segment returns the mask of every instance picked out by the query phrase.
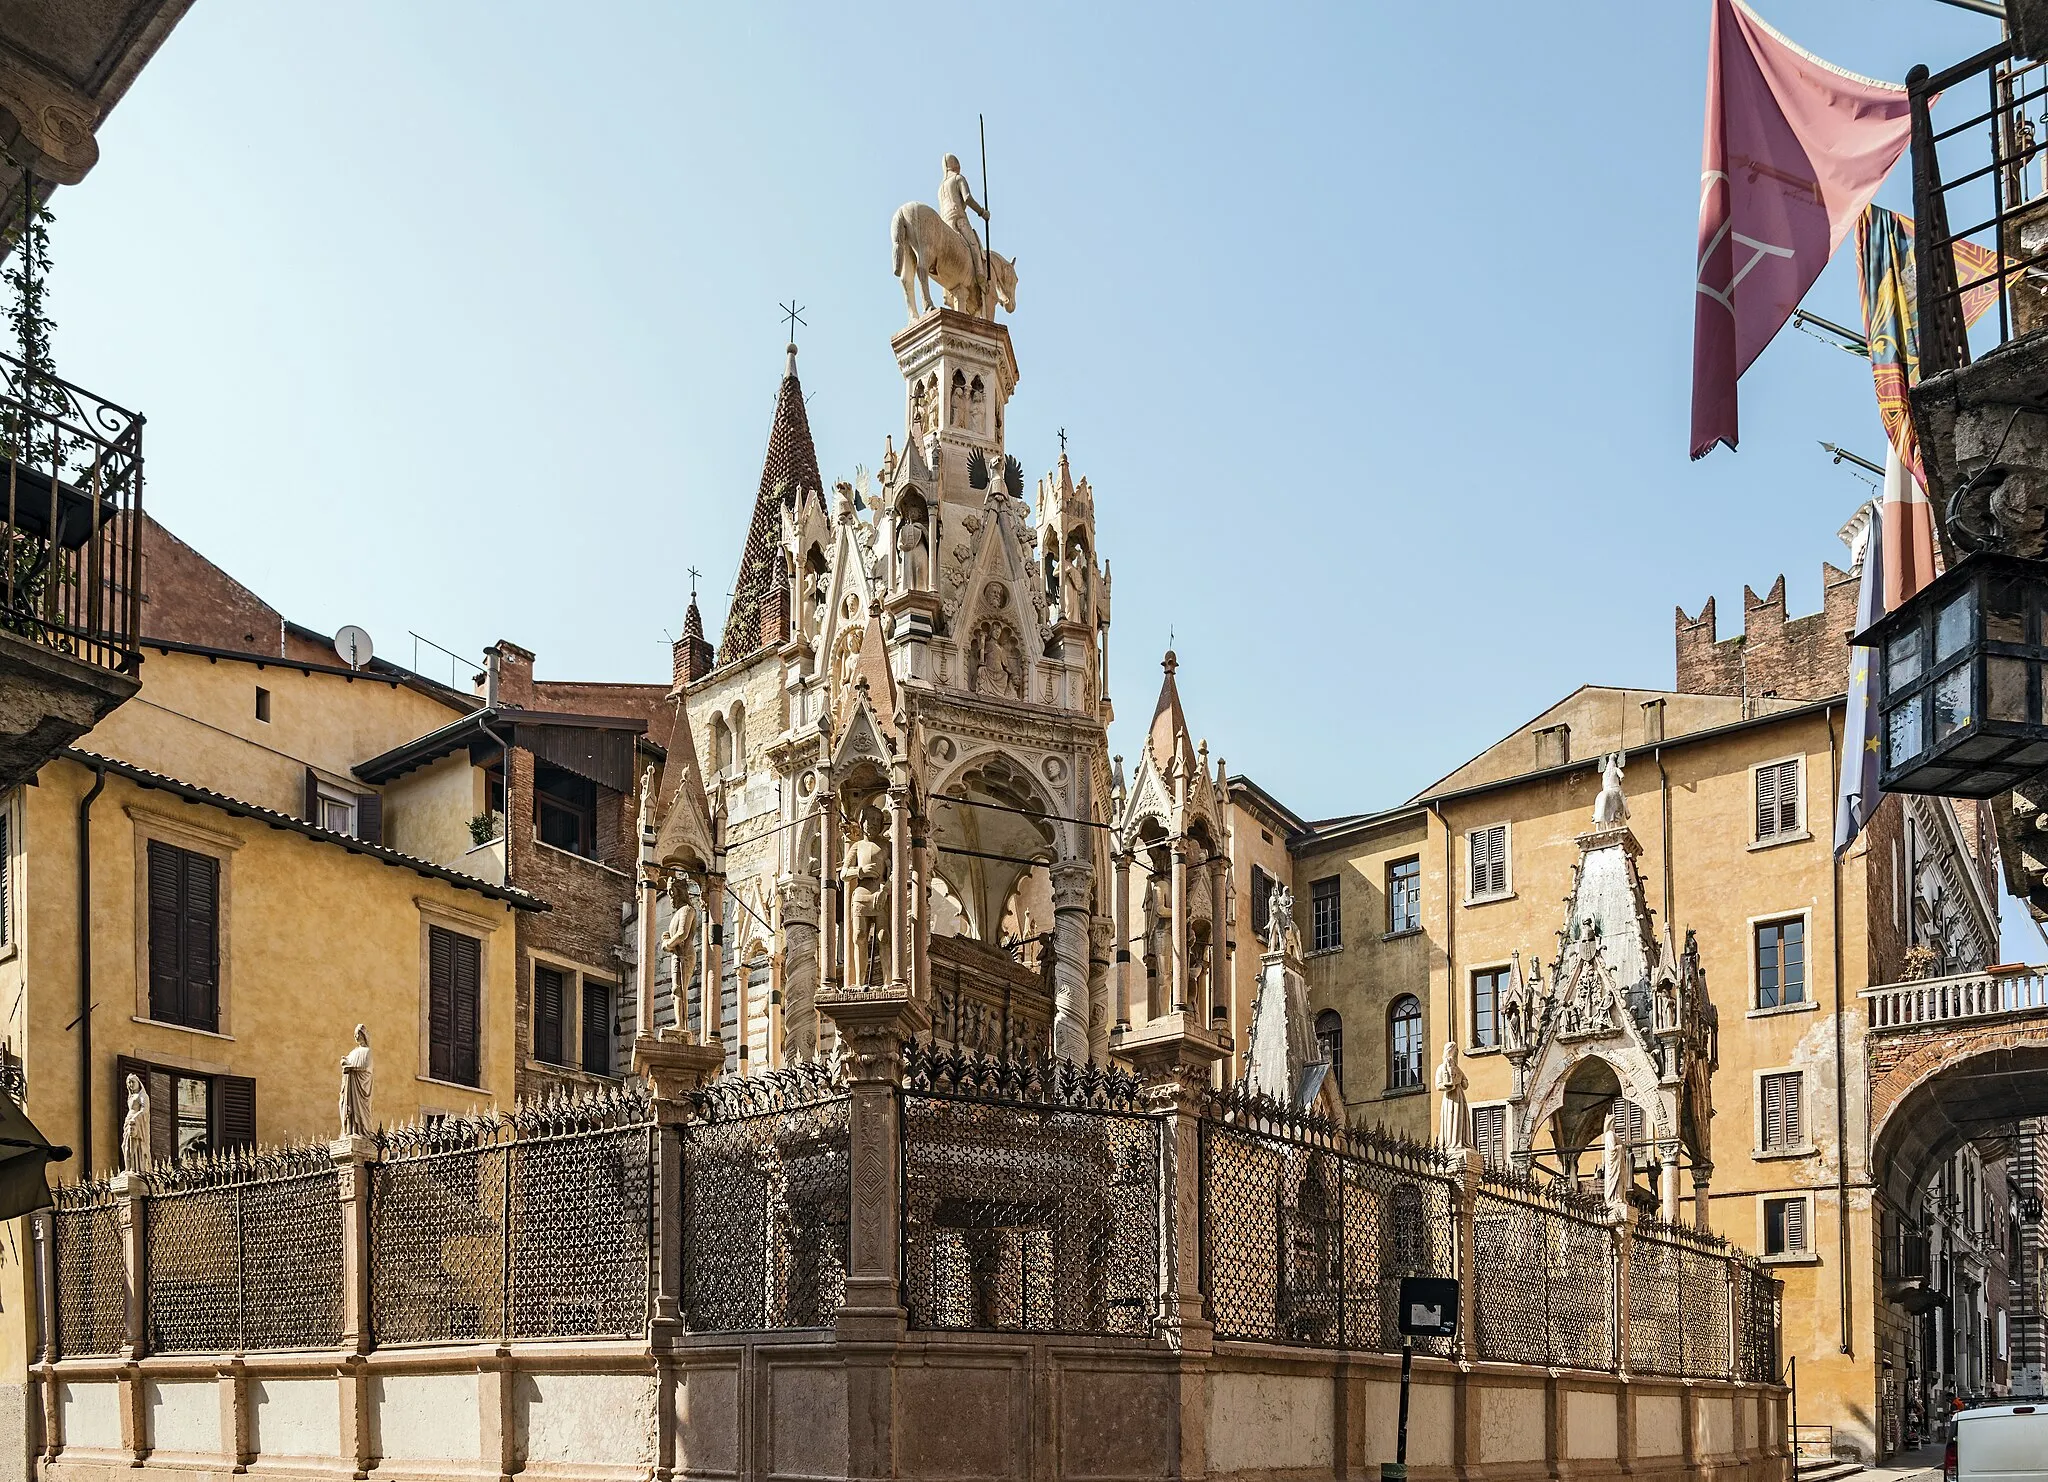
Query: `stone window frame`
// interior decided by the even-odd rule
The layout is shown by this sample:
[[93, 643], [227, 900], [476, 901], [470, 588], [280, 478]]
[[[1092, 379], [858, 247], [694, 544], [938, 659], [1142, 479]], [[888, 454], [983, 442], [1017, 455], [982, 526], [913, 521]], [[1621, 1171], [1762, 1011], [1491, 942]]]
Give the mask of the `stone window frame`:
[[[1759, 760], [1748, 768], [1749, 784], [1749, 840], [1745, 848], [1754, 851], [1810, 841], [1812, 837], [1809, 820], [1809, 773], [1808, 758], [1804, 752]], [[1792, 829], [1763, 837], [1758, 836], [1756, 797], [1759, 774], [1766, 768], [1788, 764], [1795, 766], [1797, 818]]]
[[[1752, 1018], [1817, 1011], [1814, 937], [1811, 906], [1790, 910], [1767, 911], [1749, 917], [1745, 925], [1747, 961], [1746, 997], [1748, 1004], [1745, 1017]], [[1764, 1007], [1757, 1003], [1759, 963], [1757, 945], [1758, 929], [1763, 926], [1794, 921], [1801, 922], [1804, 953], [1802, 1001]], [[1780, 992], [1782, 997], [1782, 953]]]
[[[1753, 1142], [1751, 1156], [1753, 1161], [1791, 1160], [1816, 1156], [1818, 1151], [1812, 1136], [1813, 1121], [1807, 1082], [1807, 1068], [1798, 1066], [1759, 1067], [1752, 1072], [1752, 1126]], [[1801, 1142], [1782, 1147], [1771, 1147], [1766, 1143], [1764, 1121], [1765, 1116], [1764, 1083], [1768, 1078], [1787, 1075], [1799, 1077], [1800, 1121]]]
[[[1340, 952], [1344, 947], [1343, 926], [1344, 908], [1343, 871], [1341, 867], [1333, 873], [1309, 881], [1308, 922], [1310, 930], [1308, 946], [1305, 957]], [[1318, 890], [1326, 886], [1334, 887], [1329, 891], [1329, 898], [1334, 902], [1332, 939], [1325, 945], [1317, 935], [1316, 906], [1318, 902]]]
[[[1761, 1262], [1773, 1265], [1819, 1265], [1821, 1261], [1815, 1225], [1815, 1199], [1811, 1190], [1758, 1196], [1755, 1206], [1755, 1249]], [[1803, 1249], [1768, 1255], [1765, 1240], [1768, 1207], [1775, 1204], [1788, 1204], [1796, 1201], [1804, 1206], [1803, 1225]]]
[[[525, 984], [520, 990], [527, 1007], [527, 1032], [520, 1052], [525, 1070], [554, 1075], [568, 1074], [610, 1081], [622, 1078], [614, 1056], [614, 1068], [606, 1072], [592, 1072], [583, 1065], [583, 999], [586, 979], [594, 979], [612, 991], [612, 1014], [616, 1020], [622, 987], [619, 971], [607, 970], [551, 949], [528, 946], [524, 950], [526, 961]], [[538, 1018], [535, 996], [537, 979], [534, 969], [542, 965], [562, 973], [568, 981], [563, 1008], [564, 1054], [574, 1048], [574, 1063], [544, 1061], [538, 1058], [534, 1041]]]
[[[461, 1092], [471, 1097], [492, 1095], [491, 1076], [492, 1033], [491, 1014], [491, 970], [492, 936], [504, 922], [442, 901], [417, 895], [413, 899], [419, 915], [418, 948], [418, 1001], [416, 1081]], [[479, 944], [477, 1030], [478, 1084], [472, 1086], [431, 1075], [431, 928], [436, 926], [475, 939]], [[510, 1087], [502, 1088], [509, 1096]]]
[[[1464, 866], [1463, 904], [1468, 907], [1515, 899], [1513, 857], [1513, 825], [1511, 820], [1499, 820], [1464, 830], [1462, 854]], [[1497, 891], [1478, 894], [1473, 893], [1472, 848], [1475, 837], [1498, 829], [1502, 833], [1502, 887]]]
[[[132, 801], [122, 806], [133, 827], [134, 881], [133, 891], [135, 1000], [133, 1022], [209, 1039], [233, 1041], [233, 855], [243, 847], [244, 839], [229, 831], [209, 827], [191, 818], [160, 811]], [[214, 858], [218, 866], [216, 931], [217, 969], [215, 1029], [209, 1030], [154, 1018], [150, 1012], [149, 891], [149, 842], [154, 841]]]
[[1477, 1028], [1477, 979], [1481, 974], [1512, 973], [1513, 963], [1508, 958], [1495, 962], [1484, 962], [1468, 967], [1465, 977], [1467, 1043], [1459, 1048], [1464, 1056], [1487, 1056], [1501, 1053], [1499, 1016], [1500, 996], [1496, 991], [1494, 1009], [1494, 1038], [1492, 1043], [1480, 1046], [1473, 1038]]

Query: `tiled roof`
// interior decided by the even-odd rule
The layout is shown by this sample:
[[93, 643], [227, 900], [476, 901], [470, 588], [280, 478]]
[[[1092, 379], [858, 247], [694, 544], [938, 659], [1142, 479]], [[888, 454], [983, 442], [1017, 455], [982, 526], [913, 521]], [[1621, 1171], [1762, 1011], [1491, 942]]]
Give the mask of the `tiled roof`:
[[776, 546], [780, 536], [779, 504], [784, 495], [793, 501], [806, 491], [823, 492], [817, 458], [796, 370], [795, 345], [789, 345], [786, 372], [779, 389], [759, 488], [716, 661], [721, 666], [750, 656], [762, 646], [762, 609], [774, 577]]
[[530, 893], [513, 887], [499, 886], [439, 864], [319, 826], [304, 819], [208, 789], [120, 760], [69, 746], [58, 754], [81, 765], [102, 769], [146, 788], [162, 791], [194, 803], [213, 807], [230, 815], [250, 819], [376, 859], [524, 909], [547, 910], [549, 904]]

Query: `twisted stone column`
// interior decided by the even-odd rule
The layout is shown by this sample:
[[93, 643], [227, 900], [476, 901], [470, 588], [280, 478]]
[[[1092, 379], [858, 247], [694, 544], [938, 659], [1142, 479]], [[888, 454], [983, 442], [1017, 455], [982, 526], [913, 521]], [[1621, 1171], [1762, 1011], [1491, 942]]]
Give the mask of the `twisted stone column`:
[[780, 883], [783, 959], [781, 977], [782, 1009], [782, 1063], [814, 1060], [818, 1052], [818, 1024], [815, 999], [819, 976], [818, 928], [819, 898], [818, 881], [807, 876], [796, 876]]
[[1053, 865], [1050, 870], [1054, 908], [1054, 973], [1055, 1013], [1052, 1045], [1056, 1053], [1078, 1061], [1088, 1060], [1090, 1048], [1089, 991], [1090, 939], [1088, 901], [1093, 866], [1086, 860], [1069, 860]]
[[1090, 1059], [1107, 1064], [1110, 1036], [1113, 1027], [1112, 988], [1111, 983], [1115, 929], [1111, 918], [1098, 914], [1089, 919]]

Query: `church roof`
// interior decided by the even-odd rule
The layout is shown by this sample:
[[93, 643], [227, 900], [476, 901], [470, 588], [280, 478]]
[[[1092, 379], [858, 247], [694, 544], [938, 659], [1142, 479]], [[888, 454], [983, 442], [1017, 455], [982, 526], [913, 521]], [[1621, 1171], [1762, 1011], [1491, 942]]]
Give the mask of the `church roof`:
[[717, 657], [719, 666], [746, 658], [762, 647], [762, 610], [774, 578], [775, 551], [780, 532], [779, 504], [785, 496], [793, 501], [803, 493], [822, 491], [817, 458], [796, 369], [796, 346], [788, 345], [785, 375], [780, 384], [758, 491]]

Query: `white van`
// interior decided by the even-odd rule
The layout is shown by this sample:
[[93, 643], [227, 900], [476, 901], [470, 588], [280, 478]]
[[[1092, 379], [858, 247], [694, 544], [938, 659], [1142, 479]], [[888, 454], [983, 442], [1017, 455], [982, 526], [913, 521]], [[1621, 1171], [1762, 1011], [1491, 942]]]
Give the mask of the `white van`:
[[1960, 1411], [1952, 1419], [1952, 1437], [1946, 1451], [1944, 1471], [1949, 1482], [2048, 1482], [2048, 1402], [1992, 1405]]

